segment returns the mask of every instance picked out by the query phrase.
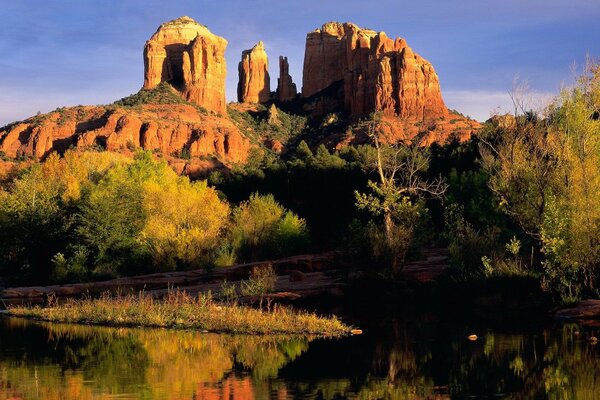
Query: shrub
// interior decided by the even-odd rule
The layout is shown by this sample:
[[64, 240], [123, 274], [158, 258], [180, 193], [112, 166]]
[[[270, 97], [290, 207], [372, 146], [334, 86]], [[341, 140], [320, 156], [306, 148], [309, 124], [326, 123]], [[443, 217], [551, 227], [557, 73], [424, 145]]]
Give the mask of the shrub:
[[487, 227], [483, 230], [477, 230], [472, 224], [465, 220], [462, 211], [462, 207], [455, 205], [450, 205], [445, 212], [445, 221], [446, 229], [445, 236], [448, 241], [448, 247], [450, 255], [450, 265], [460, 275], [466, 278], [484, 276], [490, 274], [490, 261], [486, 264], [482, 261], [485, 256], [488, 260], [497, 259], [502, 252], [499, 242], [499, 232], [497, 228], [493, 227]]
[[112, 104], [119, 106], [132, 107], [148, 104], [183, 104], [188, 103], [178, 95], [171, 85], [165, 82], [161, 82], [155, 89], [143, 89], [136, 93], [116, 101]]
[[88, 262], [88, 253], [86, 249], [82, 247], [74, 249], [72, 256], [68, 258], [62, 253], [58, 253], [51, 259], [52, 267], [52, 273], [51, 280], [56, 283], [71, 282], [80, 282], [89, 278], [89, 271], [87, 267]]
[[242, 282], [242, 294], [246, 296], [262, 296], [273, 291], [277, 280], [277, 276], [272, 264], [264, 264], [253, 267], [249, 279]]
[[244, 202], [234, 211], [230, 231], [233, 245], [237, 249], [240, 259], [248, 261], [264, 259], [266, 257], [279, 257], [293, 254], [305, 250], [310, 242], [306, 222], [277, 203], [272, 195], [260, 195], [256, 193], [250, 196], [249, 200]]
[[221, 300], [226, 304], [232, 305], [237, 303], [238, 297], [239, 297], [237, 291], [235, 283], [230, 283], [225, 280], [221, 285], [219, 295]]

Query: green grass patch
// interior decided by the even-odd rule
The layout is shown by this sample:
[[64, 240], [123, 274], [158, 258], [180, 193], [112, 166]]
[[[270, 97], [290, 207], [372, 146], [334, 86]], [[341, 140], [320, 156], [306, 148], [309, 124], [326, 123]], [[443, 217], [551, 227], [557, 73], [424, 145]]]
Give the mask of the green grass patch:
[[351, 329], [334, 316], [327, 317], [278, 305], [270, 306], [266, 309], [258, 309], [237, 304], [225, 304], [214, 301], [211, 295], [202, 294], [194, 298], [183, 291], [170, 291], [164, 299], [158, 300], [144, 293], [116, 296], [105, 294], [97, 299], [70, 299], [63, 303], [52, 301], [48, 307], [32, 306], [20, 306], [10, 307], [7, 311], [9, 315], [53, 322], [101, 325], [123, 327], [131, 327], [135, 326], [203, 330], [222, 333], [262, 334], [297, 334], [333, 337], [349, 334]]
[[119, 106], [132, 107], [148, 104], [188, 104], [185, 100], [179, 96], [169, 83], [161, 82], [156, 88], [147, 90], [143, 89], [136, 93], [116, 101], [112, 104]]

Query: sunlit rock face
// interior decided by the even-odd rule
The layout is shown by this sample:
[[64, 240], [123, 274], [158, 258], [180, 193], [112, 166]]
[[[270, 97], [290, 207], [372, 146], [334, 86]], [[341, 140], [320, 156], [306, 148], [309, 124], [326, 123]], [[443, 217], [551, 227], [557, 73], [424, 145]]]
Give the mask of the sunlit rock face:
[[454, 112], [449, 111], [443, 100], [438, 77], [431, 63], [414, 52], [402, 38], [391, 39], [385, 33], [362, 28], [350, 23], [331, 22], [307, 34], [303, 74], [302, 96], [306, 104], [305, 109], [314, 116], [321, 116], [331, 113], [343, 112], [354, 119], [366, 117], [375, 111], [381, 113], [383, 124], [381, 128], [390, 142], [412, 140], [416, 139], [420, 144], [443, 143], [454, 137], [464, 142], [482, 127], [479, 123]]
[[[166, 96], [173, 96], [177, 101], [167, 104], [156, 98], [156, 103], [143, 102], [134, 107], [119, 105], [63, 108], [0, 128], [0, 152], [11, 158], [30, 158], [42, 159], [52, 152], [62, 152], [72, 147], [81, 149], [94, 148], [103, 148], [110, 151], [129, 152], [141, 148], [163, 154], [169, 161], [176, 160], [182, 154], [200, 159], [193, 160], [199, 169], [214, 167], [200, 158], [210, 158], [223, 165], [245, 162], [250, 148], [250, 142], [227, 116], [225, 94], [226, 67], [224, 54], [227, 43], [224, 39], [212, 34], [207, 28], [188, 17], [182, 17], [161, 25], [144, 47], [144, 60], [145, 70], [143, 92], [154, 89]], [[192, 162], [186, 162], [177, 170], [181, 173], [190, 173]], [[190, 102], [180, 105], [179, 96]]]
[[202, 25], [188, 17], [182, 17], [175, 20], [162, 24], [155, 33], [146, 43], [144, 51], [144, 89], [152, 89], [156, 87], [162, 82], [168, 82], [179, 91], [185, 99], [214, 112], [226, 114], [225, 84], [226, 74], [226, 63], [224, 54], [228, 42], [223, 38], [211, 33], [206, 26]]
[[137, 148], [155, 151], [167, 156], [176, 156], [184, 152], [193, 157], [213, 157], [226, 164], [240, 163], [246, 160], [250, 147], [250, 142], [229, 119], [200, 112], [197, 108], [187, 104], [152, 105], [148, 104], [136, 108], [93, 106], [68, 108], [42, 115], [0, 129], [0, 151], [10, 158], [30, 157], [40, 159], [55, 151], [61, 152], [69, 148], [87, 149], [101, 147], [110, 151], [129, 152]]
[[251, 49], [243, 51], [241, 60], [238, 67], [239, 74], [238, 93], [238, 101], [242, 103], [263, 103], [267, 102], [271, 99], [270, 82], [270, 78], [268, 70], [268, 58], [262, 41], [260, 41]]
[[302, 96], [306, 98], [317, 95], [331, 88], [337, 84], [342, 92], [344, 109], [353, 116], [362, 116], [375, 111], [412, 119], [432, 119], [448, 116], [448, 111], [442, 99], [438, 77], [432, 65], [412, 50], [402, 38], [390, 39], [385, 33], [361, 28], [353, 24], [332, 22], [326, 24], [307, 35], [304, 64]]

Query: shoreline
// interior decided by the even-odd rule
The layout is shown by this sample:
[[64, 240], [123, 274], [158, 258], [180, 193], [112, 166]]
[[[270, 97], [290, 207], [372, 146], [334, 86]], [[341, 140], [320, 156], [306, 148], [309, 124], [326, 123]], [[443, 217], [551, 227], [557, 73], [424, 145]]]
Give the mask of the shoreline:
[[233, 303], [228, 304], [216, 302], [209, 296], [193, 297], [184, 292], [172, 291], [162, 300], [157, 300], [143, 293], [136, 295], [120, 296], [114, 297], [107, 294], [95, 299], [68, 300], [62, 304], [51, 304], [47, 307], [33, 306], [13, 306], [6, 309], [4, 315], [54, 323], [71, 323], [83, 325], [92, 325], [118, 327], [138, 327], [179, 329], [218, 333], [262, 335], [282, 334], [313, 335], [328, 337], [338, 337], [347, 336], [359, 331], [345, 324], [335, 316], [321, 316], [313, 313], [279, 305], [268, 305], [266, 310]]

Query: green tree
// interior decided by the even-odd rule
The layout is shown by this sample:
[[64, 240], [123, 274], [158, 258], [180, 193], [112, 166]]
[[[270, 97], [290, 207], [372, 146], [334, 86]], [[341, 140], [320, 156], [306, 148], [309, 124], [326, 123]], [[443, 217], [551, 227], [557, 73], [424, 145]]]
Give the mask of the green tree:
[[545, 283], [567, 301], [581, 296], [582, 292], [592, 293], [597, 286], [597, 275], [600, 264], [600, 158], [600, 66], [590, 62], [574, 87], [566, 89], [547, 108], [543, 114], [526, 112], [521, 99], [515, 99], [516, 108], [521, 113], [512, 118], [512, 122], [498, 127], [498, 133], [482, 146], [483, 165], [490, 176], [490, 186], [496, 195], [502, 209], [517, 222], [534, 241], [541, 252]]
[[307, 249], [309, 237], [305, 221], [286, 209], [276, 202], [272, 195], [260, 195], [255, 193], [246, 201], [241, 203], [239, 207], [234, 210], [231, 228], [231, 239], [243, 260], [256, 260], [293, 254]]
[[414, 236], [415, 228], [425, 210], [422, 200], [426, 198], [441, 198], [448, 187], [441, 178], [433, 180], [425, 179], [424, 174], [428, 168], [429, 160], [428, 151], [415, 142], [409, 144], [398, 142], [391, 144], [385, 144], [381, 128], [382, 122], [380, 116], [374, 115], [362, 125], [374, 144], [376, 151], [375, 163], [374, 167], [379, 181], [368, 181], [369, 193], [355, 192], [357, 207], [383, 219], [384, 234], [383, 238], [391, 256], [391, 269], [393, 274], [398, 274], [402, 270], [406, 253]]

